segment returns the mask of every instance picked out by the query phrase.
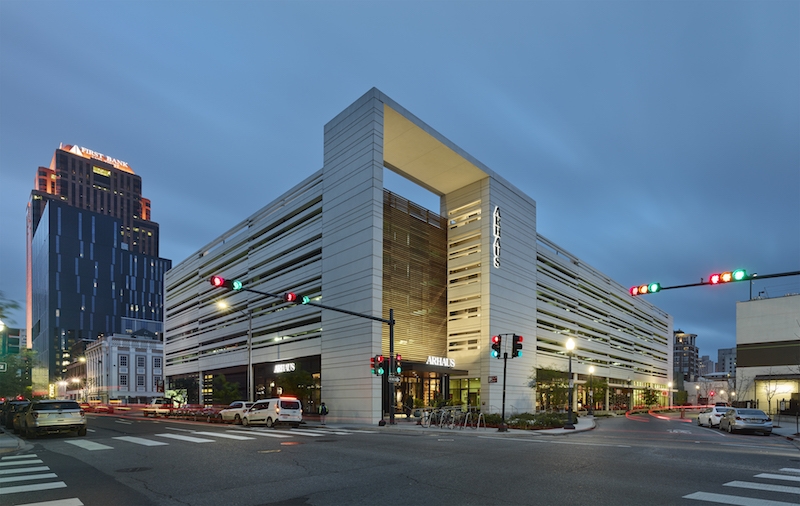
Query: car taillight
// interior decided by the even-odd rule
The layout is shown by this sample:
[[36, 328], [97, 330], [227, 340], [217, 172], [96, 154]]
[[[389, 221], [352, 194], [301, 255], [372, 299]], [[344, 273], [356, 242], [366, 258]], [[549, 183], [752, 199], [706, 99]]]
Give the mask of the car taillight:
[[740, 416], [736, 416], [735, 419], [738, 420], [743, 420]]
[[281, 412], [280, 411], [281, 409], [279, 404], [277, 405], [276, 406], [276, 414]]

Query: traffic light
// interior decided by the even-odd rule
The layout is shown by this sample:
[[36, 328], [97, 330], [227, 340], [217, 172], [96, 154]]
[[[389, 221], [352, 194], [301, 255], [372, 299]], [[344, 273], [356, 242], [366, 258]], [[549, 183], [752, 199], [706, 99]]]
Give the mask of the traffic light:
[[283, 301], [286, 302], [296, 302], [297, 298], [296, 294], [292, 292], [287, 292], [283, 294]]
[[371, 375], [372, 374], [374, 375], [378, 373], [377, 372], [376, 356], [374, 356], [370, 358]]
[[630, 294], [634, 296], [647, 294], [648, 293], [655, 293], [661, 290], [661, 285], [658, 283], [652, 283], [631, 287], [629, 290]]
[[243, 286], [242, 282], [238, 280], [227, 280], [220, 276], [215, 275], [210, 278], [210, 282], [214, 287], [221, 288], [226, 288], [232, 290], [242, 290]]
[[385, 363], [385, 359], [383, 355], [377, 355], [374, 359], [375, 365], [374, 370], [376, 375], [383, 375], [385, 371], [384, 368]]
[[394, 363], [395, 373], [399, 375], [400, 374], [402, 373], [402, 358], [400, 354], [396, 354]]
[[518, 335], [514, 335], [512, 343], [512, 358], [522, 356], [522, 347], [523, 337]]
[[748, 275], [744, 269], [738, 269], [733, 271], [727, 271], [722, 273], [718, 273], [712, 274], [709, 278], [709, 284], [717, 284], [745, 280], [749, 279]]
[[496, 335], [491, 337], [491, 347], [492, 349], [491, 356], [495, 358], [500, 358], [501, 342], [502, 341], [501, 336]]

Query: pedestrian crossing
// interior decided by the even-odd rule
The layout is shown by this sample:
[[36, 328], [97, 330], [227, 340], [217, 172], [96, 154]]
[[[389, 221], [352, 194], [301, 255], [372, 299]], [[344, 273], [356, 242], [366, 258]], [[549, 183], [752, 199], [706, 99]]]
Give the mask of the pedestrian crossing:
[[148, 447], [167, 446], [175, 442], [199, 444], [213, 443], [222, 440], [245, 441], [257, 440], [261, 438], [284, 439], [301, 437], [302, 438], [315, 438], [333, 435], [346, 436], [358, 433], [376, 433], [376, 431], [349, 429], [322, 428], [306, 429], [289, 429], [247, 428], [231, 429], [224, 431], [215, 431], [193, 430], [177, 427], [165, 427], [174, 432], [168, 432], [153, 434], [147, 437], [129, 436], [116, 436], [102, 442], [90, 439], [66, 439], [64, 442], [87, 451], [95, 451], [112, 450], [118, 447], [118, 443], [125, 444], [131, 444]]
[[50, 468], [35, 454], [24, 454], [26, 455], [7, 456], [0, 458], [0, 503], [19, 506], [83, 506], [83, 502], [77, 498], [70, 498], [50, 501], [22, 504], [13, 503], [13, 494], [67, 488], [66, 482], [60, 481], [56, 473], [51, 472]]
[[[731, 481], [722, 485], [737, 490], [729, 494], [714, 493], [700, 491], [682, 497], [688, 499], [720, 504], [739, 506], [797, 506], [800, 502], [800, 468], [782, 468], [774, 473], [761, 473], [753, 476], [757, 481]], [[765, 492], [769, 494], [769, 499], [744, 495], [738, 495], [744, 490]]]

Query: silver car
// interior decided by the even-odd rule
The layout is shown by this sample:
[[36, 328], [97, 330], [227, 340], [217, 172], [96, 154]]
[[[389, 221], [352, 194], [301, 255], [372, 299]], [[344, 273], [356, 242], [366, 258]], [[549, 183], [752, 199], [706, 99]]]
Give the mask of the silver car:
[[75, 400], [34, 400], [20, 416], [20, 431], [28, 439], [34, 438], [41, 434], [76, 432], [78, 436], [85, 436], [87, 432], [87, 424], [84, 411]]
[[773, 426], [771, 418], [766, 413], [761, 410], [744, 408], [729, 408], [720, 421], [720, 430], [725, 430], [729, 433], [736, 431], [744, 431], [759, 432], [768, 436], [771, 434]]
[[721, 419], [727, 411], [732, 408], [721, 406], [713, 406], [705, 409], [699, 413], [697, 420], [697, 425], [701, 426], [706, 425], [710, 427], [719, 425]]
[[242, 423], [242, 418], [244, 414], [253, 404], [252, 402], [242, 401], [235, 401], [226, 408], [220, 411], [220, 416], [223, 422], [231, 422], [238, 425]]

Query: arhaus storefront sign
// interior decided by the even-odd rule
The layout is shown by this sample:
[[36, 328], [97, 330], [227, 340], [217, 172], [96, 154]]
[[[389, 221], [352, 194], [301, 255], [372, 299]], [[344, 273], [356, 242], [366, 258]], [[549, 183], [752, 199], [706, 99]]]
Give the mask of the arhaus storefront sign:
[[501, 217], [499, 206], [495, 206], [492, 218], [493, 220], [493, 243], [492, 247], [493, 257], [493, 265], [496, 269], [500, 267], [501, 239], [501, 231], [500, 227]]
[[443, 357], [428, 356], [427, 358], [426, 365], [432, 365], [451, 368], [455, 368], [455, 363], [454, 359], [451, 359]]

